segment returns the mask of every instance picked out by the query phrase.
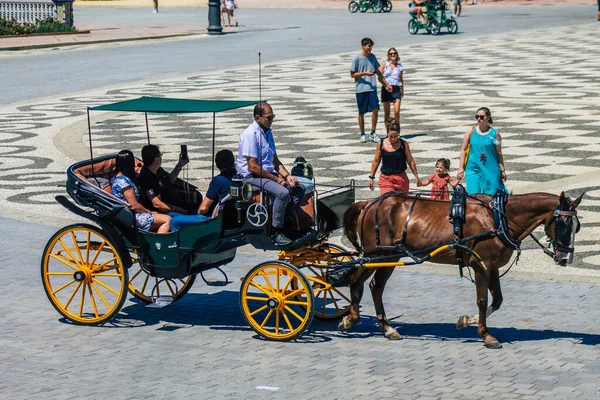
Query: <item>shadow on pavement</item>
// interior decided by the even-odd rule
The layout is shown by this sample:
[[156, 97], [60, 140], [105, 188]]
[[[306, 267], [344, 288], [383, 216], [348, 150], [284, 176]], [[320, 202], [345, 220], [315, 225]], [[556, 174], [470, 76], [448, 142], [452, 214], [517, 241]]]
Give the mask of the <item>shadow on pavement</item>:
[[[196, 326], [207, 326], [214, 330], [231, 331], [244, 331], [253, 332], [245, 320], [239, 308], [239, 291], [224, 291], [213, 293], [190, 293], [172, 305], [162, 308], [151, 308], [134, 298], [130, 298], [116, 318], [101, 327], [108, 328], [135, 328], [157, 326], [156, 330], [169, 331]], [[344, 339], [364, 339], [380, 336], [382, 341], [385, 340], [377, 325], [377, 318], [363, 314], [359, 323], [348, 331], [337, 331], [338, 320], [319, 320], [315, 318], [306, 333], [294, 342], [307, 343], [318, 343], [331, 341], [335, 338]], [[475, 325], [458, 331], [454, 323], [394, 323], [395, 318], [390, 318], [391, 323], [406, 340], [422, 340], [445, 341], [480, 342]], [[512, 343], [559, 339], [568, 339], [580, 344], [594, 346], [600, 344], [600, 334], [592, 334], [551, 330], [541, 330], [490, 326], [490, 332], [502, 343]], [[259, 340], [265, 340], [257, 335], [252, 336]], [[63, 317], [60, 322], [68, 323]]]

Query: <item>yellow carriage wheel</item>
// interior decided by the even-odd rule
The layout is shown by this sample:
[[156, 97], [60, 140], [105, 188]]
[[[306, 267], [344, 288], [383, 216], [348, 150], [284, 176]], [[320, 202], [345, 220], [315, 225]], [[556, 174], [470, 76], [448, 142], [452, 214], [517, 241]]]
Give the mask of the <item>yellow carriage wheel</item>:
[[[184, 278], [174, 278], [171, 280], [161, 280], [160, 278], [151, 276], [146, 270], [142, 268], [139, 262], [139, 257], [136, 250], [131, 253], [132, 261], [132, 265], [129, 271], [129, 277], [128, 290], [134, 297], [146, 304], [152, 303], [152, 291], [157, 284], [159, 285], [154, 292], [154, 296], [171, 296], [175, 302], [183, 297], [192, 287], [196, 279], [196, 275], [190, 275]], [[175, 282], [175, 287], [171, 281]]]
[[128, 273], [114, 245], [103, 231], [95, 226], [86, 224], [78, 224], [64, 227], [52, 236], [45, 248], [41, 264], [41, 272], [44, 289], [51, 303], [59, 313], [69, 320], [77, 324], [96, 325], [107, 322], [119, 312], [126, 298], [127, 291]]
[[[273, 261], [260, 264], [255, 267], [247, 274], [242, 283], [240, 291], [240, 304], [243, 315], [254, 331], [264, 338], [285, 341], [292, 340], [302, 335], [313, 319], [314, 311], [313, 293], [309, 282], [297, 268], [290, 264], [279, 261]], [[296, 287], [291, 286], [296, 281]]]
[[[312, 283], [312, 289], [314, 294], [315, 312], [315, 318], [322, 320], [333, 320], [338, 319], [349, 313], [351, 302], [350, 287], [334, 287], [327, 283], [326, 273], [334, 268], [326, 267], [314, 267], [308, 264], [301, 270], [304, 274]], [[321, 260], [318, 256], [310, 262], [317, 264], [328, 264], [333, 261], [346, 262], [352, 261], [354, 258], [350, 256], [336, 257], [329, 257], [328, 254], [337, 254], [349, 252], [341, 246], [333, 244], [325, 243], [319, 248], [324, 256]], [[296, 287], [296, 282], [291, 283]]]

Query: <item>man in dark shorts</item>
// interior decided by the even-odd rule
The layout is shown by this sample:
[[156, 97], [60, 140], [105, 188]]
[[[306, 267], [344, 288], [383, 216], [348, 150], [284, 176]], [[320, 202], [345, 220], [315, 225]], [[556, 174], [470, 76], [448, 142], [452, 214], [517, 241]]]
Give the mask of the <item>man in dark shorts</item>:
[[360, 132], [360, 141], [364, 143], [367, 139], [364, 129], [364, 115], [368, 112], [372, 112], [371, 125], [371, 131], [369, 139], [373, 142], [379, 142], [379, 138], [376, 133], [376, 128], [378, 117], [379, 103], [377, 95], [377, 77], [386, 90], [391, 92], [392, 88], [385, 80], [379, 69], [380, 65], [372, 51], [374, 43], [370, 38], [364, 38], [361, 40], [362, 52], [353, 56], [350, 70], [352, 79], [354, 78], [356, 86], [356, 97], [358, 109], [358, 121]]

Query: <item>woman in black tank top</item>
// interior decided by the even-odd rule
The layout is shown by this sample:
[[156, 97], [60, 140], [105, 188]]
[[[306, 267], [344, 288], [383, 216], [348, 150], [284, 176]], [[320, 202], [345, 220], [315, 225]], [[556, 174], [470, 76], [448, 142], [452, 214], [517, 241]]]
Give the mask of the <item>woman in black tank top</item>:
[[409, 192], [409, 180], [406, 171], [408, 165], [416, 179], [417, 184], [420, 182], [415, 161], [411, 154], [409, 146], [407, 142], [399, 138], [400, 126], [392, 117], [388, 125], [388, 137], [382, 140], [378, 143], [369, 178], [369, 188], [374, 191], [374, 185], [375, 173], [381, 163], [381, 172], [378, 182], [381, 194], [392, 191]]

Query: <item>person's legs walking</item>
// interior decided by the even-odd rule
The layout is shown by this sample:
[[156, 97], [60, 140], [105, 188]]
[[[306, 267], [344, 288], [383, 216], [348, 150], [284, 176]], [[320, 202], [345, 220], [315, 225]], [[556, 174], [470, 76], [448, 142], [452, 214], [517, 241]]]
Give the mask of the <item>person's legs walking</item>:
[[387, 126], [390, 116], [390, 102], [386, 101], [387, 102], [383, 102], [384, 114], [384, 123], [386, 128], [386, 132], [388, 131]]

